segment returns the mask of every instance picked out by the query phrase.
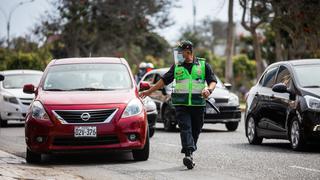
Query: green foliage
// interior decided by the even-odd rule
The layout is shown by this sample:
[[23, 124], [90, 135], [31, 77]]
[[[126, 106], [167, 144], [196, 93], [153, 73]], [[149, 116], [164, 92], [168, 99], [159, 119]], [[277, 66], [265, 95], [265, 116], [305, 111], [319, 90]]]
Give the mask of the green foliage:
[[46, 46], [44, 46], [40, 48], [38, 48], [36, 43], [32, 42], [25, 38], [20, 37], [15, 39], [12, 42], [13, 48], [11, 49], [0, 48], [0, 70], [21, 69], [27, 69], [44, 70], [46, 66], [52, 58], [50, 51], [50, 47]]
[[237, 88], [241, 88], [239, 87], [244, 86], [248, 88], [252, 86], [253, 85], [253, 81], [256, 77], [256, 65], [255, 61], [251, 60], [249, 60], [248, 56], [243, 54], [239, 54], [241, 55], [234, 56], [233, 59], [233, 65], [235, 81], [235, 87]]

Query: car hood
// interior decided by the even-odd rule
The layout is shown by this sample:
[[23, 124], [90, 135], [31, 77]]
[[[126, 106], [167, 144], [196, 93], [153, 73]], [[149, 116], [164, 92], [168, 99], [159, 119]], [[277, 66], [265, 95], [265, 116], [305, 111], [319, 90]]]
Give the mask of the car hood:
[[3, 95], [13, 96], [17, 98], [21, 98], [32, 99], [34, 98], [34, 94], [27, 94], [23, 92], [23, 89], [5, 89], [3, 94], [5, 94]]
[[80, 91], [64, 92], [42, 91], [39, 95], [37, 99], [38, 100], [40, 100], [43, 104], [48, 105], [86, 105], [109, 104], [126, 104], [132, 99], [136, 97], [135, 91], [133, 90], [118, 90], [116, 91]]
[[315, 97], [320, 98], [320, 88], [302, 88], [303, 92], [302, 96], [303, 94], [303, 96], [306, 95], [311, 95]]
[[230, 93], [227, 89], [223, 88], [217, 88], [219, 87], [215, 88], [211, 95], [209, 96], [215, 99], [228, 99], [230, 97]]

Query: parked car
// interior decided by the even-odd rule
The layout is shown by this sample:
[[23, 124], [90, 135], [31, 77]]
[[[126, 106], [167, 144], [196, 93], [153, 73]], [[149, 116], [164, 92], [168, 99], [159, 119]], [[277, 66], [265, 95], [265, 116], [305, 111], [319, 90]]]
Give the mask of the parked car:
[[301, 150], [307, 142], [311, 141], [320, 142], [320, 78], [320, 59], [312, 60], [300, 60], [279, 62], [271, 65], [267, 68], [256, 85], [252, 87], [248, 94], [246, 102], [245, 124], [246, 128], [246, 135], [250, 144], [261, 144], [264, 138], [286, 139], [290, 141], [291, 146], [293, 150]]
[[[241, 119], [241, 112], [239, 106], [239, 98], [233, 93], [228, 90], [231, 86], [230, 84], [223, 84], [218, 77], [216, 77], [218, 81], [216, 88], [210, 96], [210, 98], [214, 98], [216, 106], [219, 108], [220, 112], [219, 114], [210, 106], [207, 104], [206, 108], [205, 117], [204, 123], [224, 123], [229, 131], [234, 131], [236, 130]], [[158, 112], [158, 117], [157, 121], [162, 122], [166, 131], [172, 131], [176, 128], [177, 122], [175, 118], [175, 110], [171, 102], [171, 93], [174, 86], [174, 82], [161, 89], [156, 91], [149, 96], [155, 101], [157, 108]], [[153, 85], [170, 69], [166, 68], [156, 69], [149, 72], [143, 77], [140, 83], [145, 84]]]
[[26, 161], [30, 163], [36, 163], [41, 161], [41, 155], [50, 153], [63, 152], [105, 150], [131, 150], [133, 155], [134, 160], [141, 161], [147, 160], [149, 156], [149, 140], [146, 111], [141, 100], [138, 95], [138, 91], [132, 73], [126, 60], [122, 58], [70, 58], [66, 59], [53, 60], [49, 63], [37, 88], [30, 84], [24, 86], [24, 92], [29, 93], [35, 93], [35, 98], [26, 116], [25, 133], [27, 147], [26, 154]]
[[158, 114], [155, 102], [149, 97], [145, 97], [142, 101], [146, 110], [148, 122], [149, 130], [149, 136], [152, 138], [155, 132], [156, 121]]
[[31, 94], [27, 94], [23, 92], [23, 88], [24, 84], [32, 84], [36, 87], [39, 83], [42, 75], [42, 71], [26, 70], [9, 70], [0, 72], [4, 76], [4, 80], [0, 84], [0, 123], [2, 127], [7, 126], [8, 122], [14, 120], [24, 121], [28, 108], [34, 97], [35, 96]]

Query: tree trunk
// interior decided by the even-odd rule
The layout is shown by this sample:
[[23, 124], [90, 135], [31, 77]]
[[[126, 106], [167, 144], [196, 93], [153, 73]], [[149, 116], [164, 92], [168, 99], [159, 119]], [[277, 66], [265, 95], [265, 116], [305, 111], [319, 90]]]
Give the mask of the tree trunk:
[[257, 75], [257, 79], [259, 79], [263, 72], [264, 68], [263, 69], [262, 59], [261, 50], [259, 41], [258, 36], [255, 29], [251, 31], [251, 33], [253, 37], [253, 46], [255, 55], [256, 63]]
[[225, 76], [225, 82], [232, 83], [233, 77], [233, 64], [232, 60], [234, 45], [234, 32], [233, 13], [233, 0], [229, 0], [228, 18], [227, 37], [226, 56]]
[[280, 31], [281, 30], [277, 29], [275, 31], [275, 47], [276, 61], [283, 61], [284, 59], [282, 53], [281, 40]]

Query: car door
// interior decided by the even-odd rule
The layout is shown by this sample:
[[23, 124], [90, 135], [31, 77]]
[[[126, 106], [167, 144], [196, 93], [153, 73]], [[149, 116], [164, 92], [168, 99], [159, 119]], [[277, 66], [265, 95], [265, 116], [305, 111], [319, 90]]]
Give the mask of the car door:
[[[279, 133], [279, 135], [286, 135], [286, 125], [285, 127], [288, 109], [290, 105], [289, 103], [291, 102], [289, 93], [279, 93], [272, 91], [272, 93], [270, 99], [270, 114], [271, 124], [269, 124], [269, 129]], [[291, 85], [292, 87], [292, 76], [288, 68], [283, 65], [279, 68], [277, 75], [276, 82], [276, 84], [280, 83], [284, 83], [289, 89]]]
[[262, 136], [269, 136], [271, 132], [270, 133], [269, 125], [271, 122], [271, 118], [272, 116], [270, 106], [270, 100], [272, 92], [272, 86], [274, 85], [276, 77], [276, 74], [278, 70], [278, 66], [274, 66], [276, 67], [271, 67], [267, 70], [262, 79], [261, 84], [259, 89], [257, 90], [255, 95], [258, 100], [257, 105], [258, 108], [256, 112], [257, 117], [257, 127], [262, 130], [260, 132]]

